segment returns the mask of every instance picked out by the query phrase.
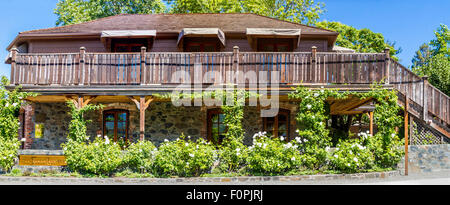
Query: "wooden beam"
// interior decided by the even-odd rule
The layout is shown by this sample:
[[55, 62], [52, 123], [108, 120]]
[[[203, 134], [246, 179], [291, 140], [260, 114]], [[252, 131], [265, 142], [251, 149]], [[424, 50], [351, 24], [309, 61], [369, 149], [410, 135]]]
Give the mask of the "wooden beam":
[[151, 102], [155, 100], [155, 98], [151, 97], [148, 99], [147, 100], [145, 96], [140, 96], [139, 98], [139, 102], [135, 97], [129, 96], [128, 97], [131, 101], [135, 103], [140, 112], [140, 139], [142, 142], [145, 138], [145, 112]]
[[374, 137], [373, 124], [373, 111], [371, 111], [370, 113], [369, 111], [369, 116], [370, 122], [369, 127], [369, 131], [372, 137], [373, 135]]
[[86, 106], [90, 101], [94, 100], [97, 96], [87, 96], [86, 100], [85, 98], [84, 101], [82, 105], [82, 107]]
[[404, 121], [404, 128], [405, 146], [405, 175], [408, 175], [408, 140], [408, 130], [409, 132], [408, 125], [408, 117], [409, 103], [409, 99], [406, 95], [405, 98], [405, 104]]

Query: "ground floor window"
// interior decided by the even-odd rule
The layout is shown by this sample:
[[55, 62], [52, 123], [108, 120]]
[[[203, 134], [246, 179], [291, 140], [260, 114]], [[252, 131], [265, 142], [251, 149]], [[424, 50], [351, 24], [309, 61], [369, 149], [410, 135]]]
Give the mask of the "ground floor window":
[[104, 136], [108, 136], [108, 138], [112, 139], [115, 141], [121, 140], [128, 141], [128, 136], [129, 116], [129, 112], [126, 110], [108, 110], [103, 112], [103, 130]]
[[278, 113], [275, 117], [267, 117], [263, 118], [264, 129], [266, 132], [274, 137], [281, 137], [282, 135], [286, 139], [290, 138], [289, 137], [289, 121], [290, 111], [288, 110], [280, 109]]
[[208, 128], [207, 139], [212, 142], [216, 144], [221, 144], [225, 136], [226, 130], [227, 132], [227, 127], [225, 123], [224, 122], [225, 116], [220, 109], [210, 109], [212, 110], [208, 110], [207, 125]]

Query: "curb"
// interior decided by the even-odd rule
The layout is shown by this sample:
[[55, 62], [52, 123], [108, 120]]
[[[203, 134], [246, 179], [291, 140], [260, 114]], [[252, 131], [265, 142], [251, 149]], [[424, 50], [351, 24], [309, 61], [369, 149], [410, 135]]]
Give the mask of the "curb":
[[23, 183], [49, 184], [54, 183], [77, 184], [122, 184], [159, 183], [187, 183], [210, 182], [228, 183], [251, 182], [267, 182], [274, 181], [272, 182], [305, 181], [315, 181], [338, 180], [350, 180], [373, 179], [383, 179], [401, 175], [400, 174], [400, 170], [395, 171], [347, 174], [312, 175], [277, 176], [253, 176], [231, 177], [191, 177], [169, 178], [124, 178], [120, 177], [114, 178], [86, 178], [64, 177], [18, 177], [0, 176], [0, 184], [5, 183], [9, 184], [14, 183], [20, 184]]

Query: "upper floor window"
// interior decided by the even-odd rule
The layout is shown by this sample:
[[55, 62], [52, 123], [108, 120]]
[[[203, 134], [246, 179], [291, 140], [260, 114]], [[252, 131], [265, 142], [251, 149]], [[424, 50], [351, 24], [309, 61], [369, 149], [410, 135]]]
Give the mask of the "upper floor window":
[[258, 51], [267, 52], [292, 52], [293, 50], [293, 39], [291, 38], [262, 38], [258, 39]]
[[150, 44], [150, 39], [137, 39], [131, 38], [129, 39], [112, 39], [111, 46], [112, 53], [113, 52], [140, 52], [143, 46], [147, 48]]
[[221, 110], [219, 109], [210, 109], [212, 110], [208, 110], [207, 117], [207, 129], [208, 127], [207, 139], [215, 144], [221, 144], [224, 138], [225, 138], [225, 134], [227, 130], [227, 126], [224, 122], [225, 116]]
[[107, 110], [103, 112], [103, 127], [104, 135], [108, 136], [108, 138], [112, 139], [115, 141], [121, 140], [128, 141], [128, 136], [129, 116], [129, 112], [126, 110]]
[[188, 37], [184, 39], [184, 51], [187, 52], [216, 52], [220, 50], [220, 47], [219, 42], [217, 38], [208, 38], [192, 37]]
[[275, 117], [267, 117], [263, 118], [264, 128], [266, 132], [274, 137], [279, 137], [284, 136], [287, 140], [289, 137], [290, 130], [289, 129], [289, 123], [290, 111], [288, 110], [280, 109], [278, 113]]

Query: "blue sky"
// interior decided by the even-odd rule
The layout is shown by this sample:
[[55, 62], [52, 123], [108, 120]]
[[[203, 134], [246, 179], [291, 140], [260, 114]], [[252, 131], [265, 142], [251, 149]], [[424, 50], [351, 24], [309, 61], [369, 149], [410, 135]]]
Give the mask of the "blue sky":
[[[327, 12], [321, 17], [321, 20], [338, 21], [355, 27], [359, 29], [364, 28], [368, 28], [375, 32], [384, 34], [385, 38], [392, 42], [396, 42], [397, 47], [401, 47], [403, 50], [399, 57], [402, 64], [409, 67], [414, 53], [422, 43], [428, 42], [435, 37], [433, 31], [437, 29], [440, 23], [450, 25], [450, 0], [338, 0], [315, 0], [325, 3]], [[2, 63], [7, 54], [6, 48], [19, 32], [29, 30], [52, 27], [55, 26], [56, 16], [53, 12], [58, 0], [2, 0], [0, 4], [0, 28], [2, 28], [2, 32], [0, 32], [0, 75], [10, 76], [10, 66]]]

